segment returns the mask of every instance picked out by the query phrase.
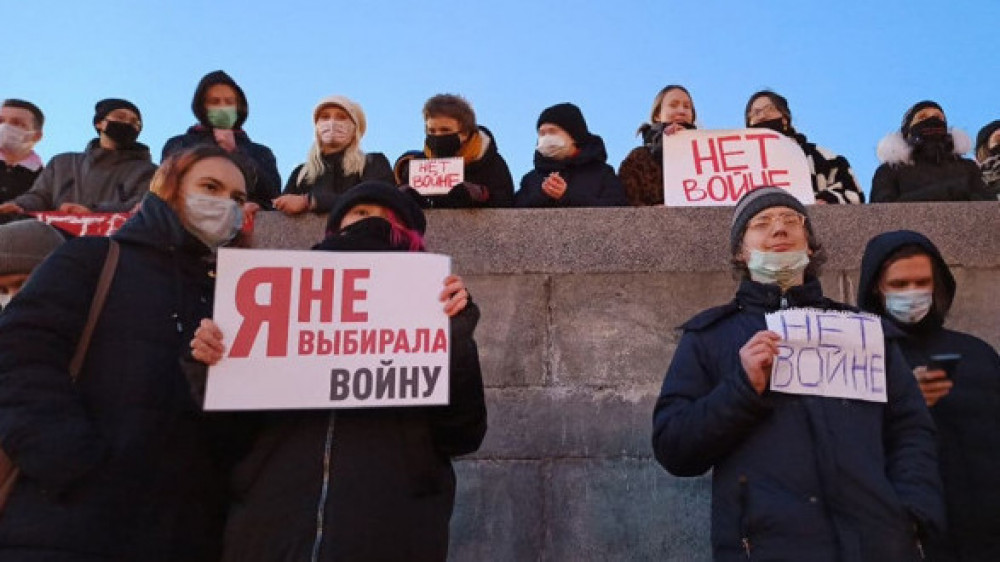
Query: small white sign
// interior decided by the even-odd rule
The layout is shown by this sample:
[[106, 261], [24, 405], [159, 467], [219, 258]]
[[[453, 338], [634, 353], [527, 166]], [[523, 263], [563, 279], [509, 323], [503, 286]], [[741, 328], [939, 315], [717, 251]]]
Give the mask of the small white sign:
[[746, 192], [764, 186], [783, 187], [804, 204], [815, 204], [810, 171], [805, 154], [795, 140], [768, 129], [755, 128], [736, 130], [685, 130], [663, 137], [664, 200], [666, 206], [734, 206]]
[[438, 298], [450, 269], [450, 257], [419, 252], [342, 253], [319, 251], [220, 249], [218, 259], [214, 319], [222, 330], [227, 347], [224, 359], [209, 370], [205, 410], [380, 407], [448, 404], [449, 397], [449, 320]]
[[434, 195], [443, 195], [448, 193], [456, 186], [464, 181], [464, 161], [460, 156], [450, 158], [420, 159], [412, 159], [409, 163], [409, 186], [421, 194], [429, 196]]
[[793, 308], [779, 311], [765, 315], [768, 328], [782, 336], [772, 369], [770, 389], [775, 392], [864, 400], [887, 403], [885, 346], [881, 320], [878, 316], [859, 312], [829, 311], [807, 308]]

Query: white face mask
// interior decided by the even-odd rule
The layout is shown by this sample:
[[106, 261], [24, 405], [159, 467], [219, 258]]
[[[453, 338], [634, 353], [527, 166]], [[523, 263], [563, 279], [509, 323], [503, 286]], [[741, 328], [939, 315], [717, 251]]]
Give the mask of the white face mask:
[[914, 324], [920, 322], [929, 312], [933, 304], [933, 292], [929, 290], [917, 290], [890, 292], [885, 293], [885, 309], [890, 316], [899, 322], [905, 324]]
[[537, 151], [545, 157], [557, 159], [564, 157], [569, 153], [570, 147], [568, 142], [561, 136], [553, 134], [544, 134], [539, 137]]
[[189, 232], [214, 251], [232, 240], [242, 227], [243, 219], [243, 213], [239, 204], [232, 199], [193, 193], [185, 196], [185, 227]]
[[752, 280], [760, 283], [777, 284], [783, 289], [787, 289], [802, 274], [809, 263], [809, 256], [806, 250], [782, 252], [771, 252], [752, 250], [747, 265]]
[[29, 151], [33, 145], [30, 132], [8, 123], [2, 123], [0, 126], [0, 150], [13, 153], [20, 153]]
[[351, 120], [332, 119], [318, 121], [316, 125], [316, 129], [320, 139], [323, 144], [347, 145], [354, 137], [355, 127]]

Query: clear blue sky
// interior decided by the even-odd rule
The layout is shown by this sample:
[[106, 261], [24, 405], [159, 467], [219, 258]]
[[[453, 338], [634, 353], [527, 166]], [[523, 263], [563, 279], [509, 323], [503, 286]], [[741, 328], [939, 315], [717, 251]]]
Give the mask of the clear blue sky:
[[189, 101], [202, 74], [220, 68], [231, 74], [247, 93], [251, 107], [246, 132], [275, 152], [283, 180], [304, 158], [312, 138], [311, 110], [318, 99], [331, 94], [345, 94], [363, 105], [370, 123], [363, 148], [386, 153], [390, 160], [423, 142], [421, 107], [427, 97], [440, 92], [460, 93], [472, 102], [480, 122], [492, 130], [517, 182], [530, 169], [538, 113], [551, 104], [570, 100], [581, 107], [592, 131], [603, 136], [614, 168], [638, 142], [633, 132], [647, 116], [653, 95], [667, 83], [682, 83], [692, 92], [702, 128], [739, 128], [747, 96], [760, 88], [771, 88], [788, 97], [796, 127], [813, 141], [849, 158], [866, 193], [877, 162], [874, 152], [879, 138], [898, 128], [903, 113], [913, 102], [930, 97], [943, 105], [950, 123], [973, 136], [983, 124], [1000, 117], [1000, 75], [996, 74], [1000, 0], [805, 2], [801, 1], [523, 0], [422, 3], [397, 0], [382, 2], [125, 0], [85, 2], [38, 0], [3, 6], [5, 57], [0, 96], [32, 99], [46, 112], [45, 137], [36, 149], [46, 159], [60, 152], [81, 150], [90, 138], [94, 102], [105, 97], [126, 97], [139, 105], [146, 125], [139, 139], [150, 146], [157, 161], [164, 141], [194, 123]]

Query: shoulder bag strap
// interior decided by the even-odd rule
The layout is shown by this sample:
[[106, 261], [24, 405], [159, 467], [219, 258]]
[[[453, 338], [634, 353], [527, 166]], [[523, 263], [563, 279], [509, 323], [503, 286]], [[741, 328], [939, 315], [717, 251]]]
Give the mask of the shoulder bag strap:
[[108, 251], [89, 310], [87, 321], [77, 345], [69, 370], [72, 380], [76, 382], [88, 349], [91, 337], [98, 319], [101, 313], [112, 281], [116, 270], [119, 254], [119, 244], [114, 240], [109, 238], [109, 244]]

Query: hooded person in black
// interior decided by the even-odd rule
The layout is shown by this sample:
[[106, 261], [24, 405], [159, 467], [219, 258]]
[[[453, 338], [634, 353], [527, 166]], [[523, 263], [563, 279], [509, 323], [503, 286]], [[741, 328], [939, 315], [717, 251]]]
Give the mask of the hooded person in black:
[[[257, 210], [253, 204], [259, 208], [272, 209], [272, 200], [280, 194], [281, 182], [274, 155], [267, 146], [252, 142], [242, 127], [248, 117], [249, 109], [246, 96], [238, 84], [224, 71], [218, 70], [206, 74], [198, 84], [192, 102], [192, 110], [199, 123], [190, 127], [185, 134], [173, 137], [165, 143], [162, 153], [162, 160], [182, 149], [205, 143], [218, 145], [231, 153], [238, 153], [252, 173], [252, 181], [248, 188], [249, 199], [247, 209], [251, 213]], [[229, 88], [212, 89], [216, 86], [225, 86]]]
[[[1000, 454], [1000, 358], [992, 347], [977, 337], [944, 328], [944, 321], [954, 298], [956, 283], [946, 263], [933, 243], [920, 233], [903, 230], [880, 234], [869, 241], [864, 253], [858, 292], [858, 304], [864, 310], [882, 315], [908, 335], [899, 341], [904, 357], [914, 371], [938, 429], [938, 449], [947, 507], [948, 535], [928, 542], [929, 561], [1000, 561]], [[927, 368], [933, 357], [941, 354], [958, 354], [962, 357], [947, 378], [944, 370]]]
[[535, 169], [525, 175], [515, 196], [515, 204], [519, 207], [590, 207], [623, 206], [627, 205], [623, 188], [613, 168], [606, 163], [607, 155], [603, 140], [590, 132], [579, 108], [571, 103], [561, 103], [545, 109], [541, 114], [536, 125], [539, 137], [537, 148], [534, 155]]

